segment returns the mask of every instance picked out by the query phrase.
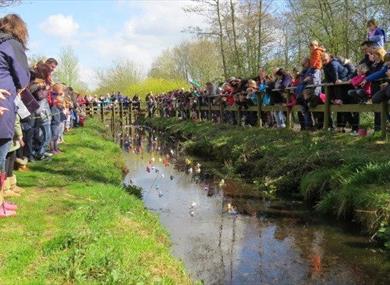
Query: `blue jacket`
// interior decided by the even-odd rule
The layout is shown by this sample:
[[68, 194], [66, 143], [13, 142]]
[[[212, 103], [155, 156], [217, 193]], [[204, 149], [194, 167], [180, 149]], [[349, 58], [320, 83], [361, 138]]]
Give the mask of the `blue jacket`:
[[341, 64], [338, 60], [334, 59], [327, 64], [323, 66], [323, 68], [325, 76], [325, 81], [334, 83], [338, 80], [346, 80], [348, 76], [348, 69]]
[[374, 42], [376, 46], [380, 47], [384, 47], [386, 39], [384, 30], [380, 28], [376, 28], [376, 29], [373, 35], [369, 36], [371, 35], [368, 36], [368, 40]]
[[10, 35], [0, 32], [0, 88], [4, 89], [10, 92], [12, 96], [7, 96], [5, 100], [0, 100], [0, 106], [8, 109], [0, 119], [0, 139], [12, 139], [14, 135], [14, 129], [16, 117], [16, 107], [14, 101], [17, 94], [17, 90], [24, 89], [29, 84], [30, 78], [30, 71], [29, 71], [27, 59], [24, 48], [20, 42], [16, 40]]
[[373, 73], [369, 75], [364, 79], [367, 81], [375, 81], [379, 79], [384, 78], [386, 75], [386, 71], [387, 73], [388, 69], [387, 65], [384, 65], [380, 70]]

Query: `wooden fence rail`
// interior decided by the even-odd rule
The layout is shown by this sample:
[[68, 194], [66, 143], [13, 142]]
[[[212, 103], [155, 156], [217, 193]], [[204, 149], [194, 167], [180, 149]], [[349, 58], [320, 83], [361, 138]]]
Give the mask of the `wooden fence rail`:
[[[348, 112], [367, 113], [374, 112], [380, 114], [381, 122], [381, 131], [383, 136], [386, 136], [386, 125], [390, 108], [388, 102], [384, 102], [380, 104], [351, 104], [335, 105], [331, 104], [329, 93], [332, 88], [338, 88], [347, 84], [323, 84], [320, 86], [325, 86], [326, 94], [326, 101], [323, 105], [319, 105], [313, 108], [309, 108], [309, 112], [317, 112], [324, 113], [323, 129], [329, 129], [331, 122], [331, 113]], [[126, 107], [121, 103], [117, 103], [109, 106], [97, 105], [89, 105], [85, 107], [85, 111], [88, 116], [100, 116], [101, 121], [105, 122], [109, 118], [113, 129], [116, 120], [120, 126], [132, 124], [140, 116], [144, 117], [147, 113], [147, 107], [141, 105], [141, 110], [135, 110], [130, 102]], [[282, 111], [286, 113], [286, 127], [292, 128], [292, 114], [301, 111], [301, 106], [297, 105], [290, 107], [279, 105], [264, 106], [261, 104], [263, 95], [259, 92], [258, 97], [258, 105], [248, 107], [244, 112], [256, 112], [258, 121], [256, 126], [263, 127], [261, 112], [273, 112]], [[212, 104], [213, 97], [207, 97], [206, 104], [201, 105], [199, 100], [196, 110], [200, 119], [201, 113], [206, 114], [207, 120], [212, 120], [212, 113], [218, 113], [222, 119], [225, 111], [233, 112], [240, 122], [242, 112], [237, 105], [230, 107], [225, 105], [223, 102], [219, 104]], [[163, 114], [162, 109], [157, 107], [157, 112], [154, 112], [155, 117]], [[289, 97], [294, 88], [287, 88], [284, 91]], [[179, 110], [175, 104], [175, 116], [179, 118]], [[189, 113], [192, 109], [190, 105], [185, 111]], [[310, 88], [315, 86], [306, 86]]]

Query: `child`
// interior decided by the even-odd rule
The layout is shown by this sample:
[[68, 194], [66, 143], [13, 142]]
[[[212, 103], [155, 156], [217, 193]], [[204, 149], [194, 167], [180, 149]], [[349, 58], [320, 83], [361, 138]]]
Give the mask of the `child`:
[[361, 86], [361, 84], [365, 79], [369, 69], [367, 65], [363, 63], [364, 64], [360, 64], [357, 68], [357, 75], [355, 76], [351, 79], [351, 83], [355, 89], [350, 90], [348, 91], [348, 95], [350, 103], [365, 103], [371, 95], [371, 82], [365, 82], [363, 86]]
[[[318, 41], [314, 40], [309, 44], [310, 50], [310, 65], [312, 76], [313, 84], [316, 85], [320, 85], [321, 83], [322, 56], [322, 55], [325, 51], [325, 49], [319, 46], [319, 45]], [[321, 87], [316, 87], [315, 92], [315, 96], [319, 96], [321, 92]]]
[[51, 127], [52, 131], [52, 150], [53, 154], [57, 154], [60, 152], [58, 148], [58, 142], [60, 134], [61, 127], [61, 123], [63, 123], [66, 119], [66, 117], [64, 113], [63, 114], [64, 104], [63, 97], [57, 96], [55, 100], [53, 102], [53, 106], [51, 107], [52, 117]]
[[374, 42], [377, 47], [384, 47], [386, 40], [386, 34], [383, 29], [379, 28], [375, 19], [372, 19], [367, 22], [367, 26], [368, 30], [367, 39], [372, 42]]

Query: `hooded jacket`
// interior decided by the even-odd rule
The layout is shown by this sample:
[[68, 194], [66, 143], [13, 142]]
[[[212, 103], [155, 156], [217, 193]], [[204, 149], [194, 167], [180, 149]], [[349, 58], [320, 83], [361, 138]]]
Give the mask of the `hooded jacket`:
[[329, 63], [323, 66], [325, 77], [326, 82], [334, 83], [338, 80], [344, 80], [348, 79], [348, 69], [341, 64], [338, 60], [334, 59], [332, 59]]
[[0, 139], [13, 139], [14, 134], [16, 115], [16, 106], [14, 102], [18, 91], [19, 90], [26, 88], [29, 83], [30, 75], [27, 59], [23, 45], [11, 36], [11, 35], [0, 32], [0, 88], [4, 89], [11, 93], [11, 95], [6, 97], [4, 100], [0, 100], [0, 106], [8, 109], [0, 119]]
[[322, 67], [322, 54], [323, 54], [325, 50], [323, 48], [319, 47], [317, 47], [311, 52], [310, 59], [310, 67], [313, 69], [321, 69]]

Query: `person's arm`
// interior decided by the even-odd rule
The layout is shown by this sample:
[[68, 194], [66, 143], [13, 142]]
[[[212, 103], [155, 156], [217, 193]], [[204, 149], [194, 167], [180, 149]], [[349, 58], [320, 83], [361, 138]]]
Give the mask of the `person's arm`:
[[366, 81], [370, 82], [375, 81], [384, 77], [385, 77], [386, 73], [388, 69], [386, 65], [385, 67], [384, 67], [380, 70], [371, 74], [365, 78], [365, 82]]

